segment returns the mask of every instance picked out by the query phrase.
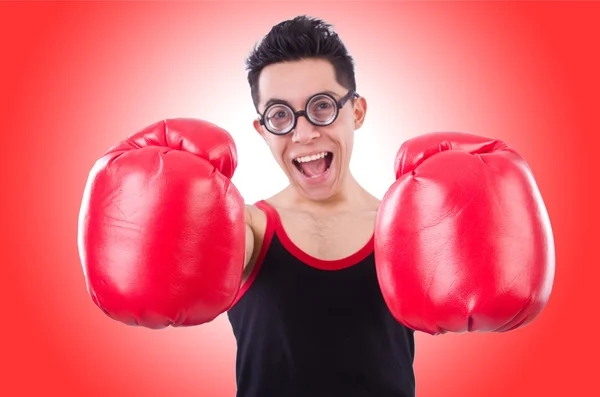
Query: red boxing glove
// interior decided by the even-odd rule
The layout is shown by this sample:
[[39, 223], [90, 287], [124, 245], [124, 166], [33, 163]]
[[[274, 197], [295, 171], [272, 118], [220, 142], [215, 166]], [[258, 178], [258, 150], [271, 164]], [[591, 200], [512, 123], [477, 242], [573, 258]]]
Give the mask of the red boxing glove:
[[236, 147], [232, 138], [225, 130], [205, 121], [190, 119], [173, 119], [152, 124], [111, 149], [95, 164], [88, 179], [80, 212], [78, 242], [80, 255], [88, 290], [93, 302], [112, 318], [129, 325], [138, 325], [155, 329], [170, 326], [190, 326], [209, 322], [225, 311], [233, 301], [241, 284], [245, 251], [245, 208], [243, 199], [230, 180], [237, 165]]
[[407, 327], [434, 335], [449, 332], [503, 332], [525, 326], [539, 315], [548, 302], [554, 278], [555, 258], [553, 237], [548, 215], [539, 191], [528, 165], [516, 152], [500, 141], [463, 133], [429, 133], [404, 142], [397, 155], [395, 165], [397, 179], [383, 198], [377, 217], [375, 236], [375, 257], [378, 276], [384, 297], [393, 316]]

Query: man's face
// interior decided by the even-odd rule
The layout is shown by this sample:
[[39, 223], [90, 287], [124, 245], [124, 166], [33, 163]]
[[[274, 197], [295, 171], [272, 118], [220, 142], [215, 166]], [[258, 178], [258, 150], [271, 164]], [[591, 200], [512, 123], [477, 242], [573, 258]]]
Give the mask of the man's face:
[[[311, 200], [320, 201], [327, 200], [341, 191], [348, 179], [349, 173], [349, 164], [353, 146], [354, 131], [362, 125], [366, 109], [366, 101], [362, 97], [353, 102], [348, 100], [340, 110], [338, 117], [330, 126], [316, 126], [310, 123], [305, 116], [298, 117], [295, 129], [286, 135], [273, 135], [255, 119], [254, 126], [265, 140], [276, 160], [286, 174], [291, 184], [303, 196]], [[337, 82], [333, 65], [326, 60], [306, 59], [298, 61], [274, 64], [265, 67], [259, 77], [259, 99], [258, 110], [262, 115], [270, 99], [282, 100], [295, 111], [305, 110], [307, 102], [313, 95], [320, 93], [330, 93], [337, 102], [350, 91]]]

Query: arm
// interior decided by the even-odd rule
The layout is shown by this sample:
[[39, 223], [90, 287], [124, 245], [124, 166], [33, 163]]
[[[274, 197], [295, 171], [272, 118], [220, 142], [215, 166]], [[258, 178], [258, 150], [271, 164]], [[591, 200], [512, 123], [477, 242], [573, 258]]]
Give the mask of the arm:
[[254, 240], [253, 231], [249, 223], [247, 221], [246, 223], [246, 231], [245, 252], [244, 269], [247, 269], [249, 265], [253, 255], [254, 249]]
[[242, 284], [246, 281], [252, 272], [258, 258], [261, 248], [266, 227], [266, 218], [263, 212], [254, 205], [245, 205], [246, 232], [245, 241], [244, 276], [243, 274]]
[[250, 205], [245, 205], [245, 218], [246, 224], [245, 231], [246, 229], [245, 244], [245, 249], [244, 270], [246, 271], [251, 263], [253, 257], [255, 240], [252, 225], [252, 211], [253, 207]]

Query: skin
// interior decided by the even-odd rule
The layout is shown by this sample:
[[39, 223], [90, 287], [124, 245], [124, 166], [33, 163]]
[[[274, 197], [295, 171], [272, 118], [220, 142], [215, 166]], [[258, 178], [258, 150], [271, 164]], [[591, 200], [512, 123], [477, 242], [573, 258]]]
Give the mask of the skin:
[[[293, 242], [309, 254], [322, 259], [337, 259], [347, 256], [361, 248], [372, 235], [379, 201], [362, 187], [352, 175], [349, 166], [353, 148], [355, 131], [363, 125], [367, 109], [366, 98], [360, 97], [346, 103], [333, 124], [323, 127], [314, 126], [304, 117], [299, 118], [296, 128], [289, 134], [282, 136], [273, 135], [260, 125], [258, 118], [253, 123], [255, 129], [268, 146], [273, 156], [289, 180], [289, 185], [280, 192], [265, 200], [278, 210], [284, 228]], [[274, 64], [265, 67], [259, 77], [259, 112], [264, 112], [266, 103], [273, 98], [285, 100], [296, 111], [304, 108], [307, 101], [313, 94], [329, 91], [334, 93], [337, 101], [349, 91], [336, 81], [334, 67], [329, 61], [318, 59], [305, 59], [298, 61]], [[246, 273], [249, 274], [261, 245], [266, 223], [264, 212], [251, 205], [246, 205], [247, 232]], [[317, 182], [310, 180], [300, 173], [292, 162], [297, 156], [327, 151], [334, 153], [328, 176]]]

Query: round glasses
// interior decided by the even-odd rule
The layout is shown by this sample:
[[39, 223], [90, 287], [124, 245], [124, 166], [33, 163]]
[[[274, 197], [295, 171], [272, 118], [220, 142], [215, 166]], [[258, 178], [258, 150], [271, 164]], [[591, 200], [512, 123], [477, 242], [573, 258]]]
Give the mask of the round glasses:
[[309, 98], [307, 102], [304, 110], [295, 112], [290, 106], [285, 103], [275, 103], [268, 106], [259, 121], [270, 133], [277, 135], [285, 135], [292, 131], [296, 126], [299, 117], [305, 116], [310, 123], [316, 126], [327, 126], [333, 123], [337, 118], [340, 110], [351, 97], [358, 98], [358, 94], [353, 91], [349, 91], [340, 101], [336, 101], [332, 95], [325, 93], [318, 93]]

